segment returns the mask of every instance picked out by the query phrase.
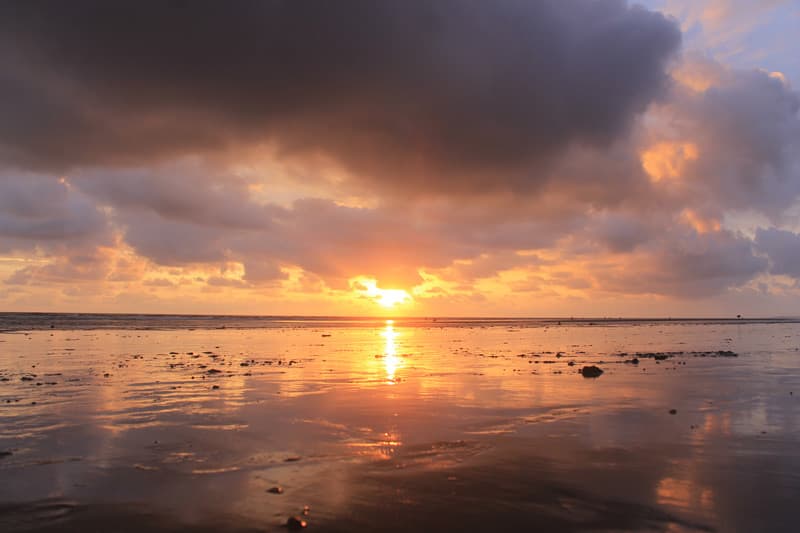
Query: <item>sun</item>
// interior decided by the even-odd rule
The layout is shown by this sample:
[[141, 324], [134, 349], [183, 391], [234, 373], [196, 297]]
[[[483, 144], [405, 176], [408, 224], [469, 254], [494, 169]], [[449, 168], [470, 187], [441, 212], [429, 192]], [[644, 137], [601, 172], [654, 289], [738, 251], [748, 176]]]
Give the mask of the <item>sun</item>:
[[390, 309], [402, 304], [410, 302], [414, 299], [406, 290], [400, 289], [387, 289], [379, 288], [376, 279], [360, 277], [355, 279], [351, 280], [351, 285], [356, 293], [371, 300], [386, 309]]
[[391, 308], [408, 300], [410, 300], [410, 295], [405, 290], [399, 289], [380, 289], [376, 288], [377, 295], [376, 300], [379, 305], [386, 308]]

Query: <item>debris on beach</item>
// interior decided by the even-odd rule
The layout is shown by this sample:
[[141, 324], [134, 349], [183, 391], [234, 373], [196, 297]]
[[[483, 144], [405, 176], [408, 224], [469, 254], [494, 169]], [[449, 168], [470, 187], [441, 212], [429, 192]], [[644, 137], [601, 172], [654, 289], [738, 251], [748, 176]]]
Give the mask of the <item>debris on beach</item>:
[[268, 493], [277, 494], [279, 495], [284, 493], [284, 489], [282, 487], [278, 486], [274, 486], [266, 490]]
[[676, 357], [738, 357], [737, 353], [730, 350], [714, 350], [710, 351], [678, 351], [656, 352], [639, 352], [632, 354], [624, 352], [614, 354], [619, 357], [626, 357], [633, 354], [637, 358], [652, 359], [656, 361], [662, 361]]
[[580, 372], [584, 378], [596, 378], [603, 374], [603, 370], [595, 365], [589, 366], [584, 366]]

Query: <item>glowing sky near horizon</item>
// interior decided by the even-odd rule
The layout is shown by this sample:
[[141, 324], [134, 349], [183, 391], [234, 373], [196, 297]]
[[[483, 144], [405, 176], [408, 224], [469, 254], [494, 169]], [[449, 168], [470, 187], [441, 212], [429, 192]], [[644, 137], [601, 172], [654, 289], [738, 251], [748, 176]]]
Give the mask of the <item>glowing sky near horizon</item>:
[[800, 58], [800, 1], [647, 0], [640, 6], [616, 0], [383, 2], [195, 2], [188, 8], [154, 2], [78, 2], [2, 2], [0, 19], [0, 311], [190, 312], [195, 313], [566, 316], [800, 315]]

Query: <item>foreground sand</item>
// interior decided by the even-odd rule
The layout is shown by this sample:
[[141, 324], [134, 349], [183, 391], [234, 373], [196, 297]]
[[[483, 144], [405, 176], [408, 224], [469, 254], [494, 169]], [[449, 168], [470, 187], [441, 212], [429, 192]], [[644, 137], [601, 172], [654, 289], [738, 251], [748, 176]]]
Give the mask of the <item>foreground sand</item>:
[[[0, 333], [0, 467], [0, 531], [285, 531], [286, 518], [297, 515], [314, 531], [498, 531], [503, 529], [554, 531], [797, 531], [794, 517], [800, 497], [800, 332], [799, 324], [627, 324], [516, 326], [405, 327], [400, 322], [373, 327], [323, 327], [319, 325], [265, 329], [133, 331], [129, 330], [52, 330]], [[599, 378], [583, 378], [578, 370], [592, 364], [604, 370]]]

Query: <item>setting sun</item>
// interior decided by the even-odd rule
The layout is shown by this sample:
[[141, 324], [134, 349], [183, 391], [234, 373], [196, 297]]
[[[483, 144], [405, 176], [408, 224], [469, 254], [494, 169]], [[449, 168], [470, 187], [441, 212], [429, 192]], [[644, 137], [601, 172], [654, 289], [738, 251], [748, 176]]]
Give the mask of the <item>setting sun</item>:
[[396, 305], [405, 302], [406, 300], [410, 300], [410, 296], [405, 290], [395, 289], [376, 289], [379, 295], [376, 301], [382, 306], [388, 308], [394, 307]]
[[369, 298], [382, 307], [389, 309], [401, 304], [407, 303], [412, 301], [412, 297], [406, 290], [400, 289], [385, 289], [379, 288], [375, 279], [360, 277], [352, 281], [352, 286], [355, 292], [359, 294], [363, 297]]

